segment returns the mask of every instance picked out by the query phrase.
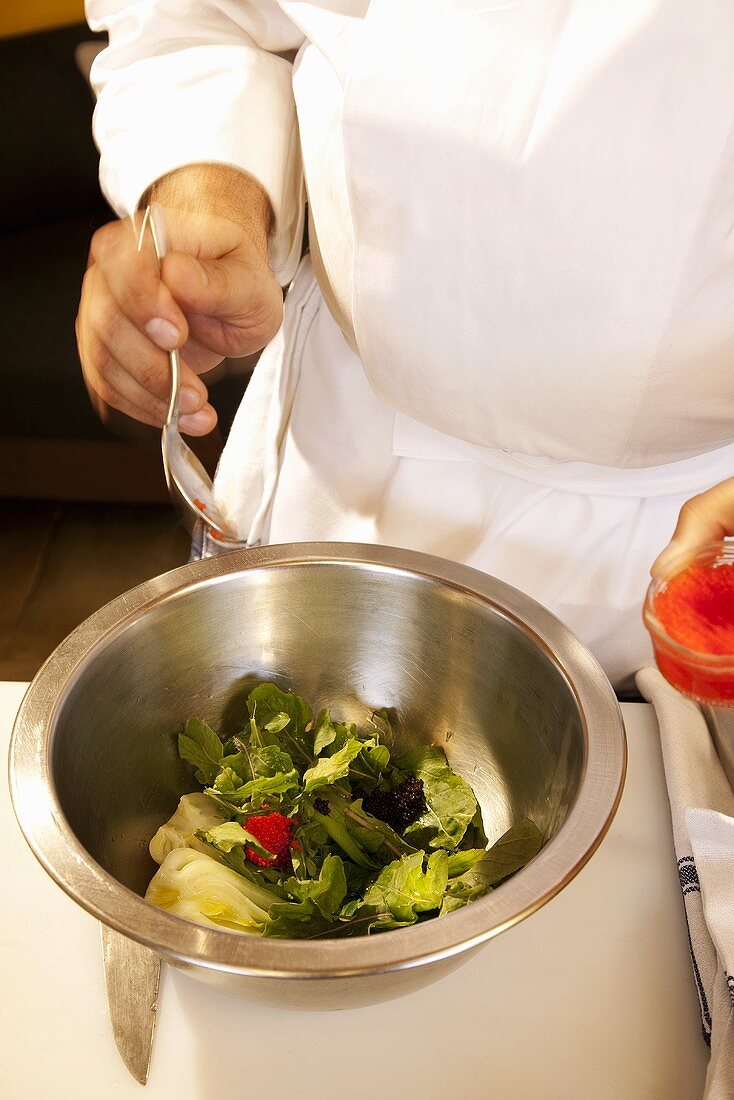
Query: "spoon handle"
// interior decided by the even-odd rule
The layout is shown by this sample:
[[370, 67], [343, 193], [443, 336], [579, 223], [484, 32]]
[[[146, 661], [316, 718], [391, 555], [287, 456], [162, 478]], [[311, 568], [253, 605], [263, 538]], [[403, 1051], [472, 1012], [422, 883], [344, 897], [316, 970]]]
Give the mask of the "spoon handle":
[[[138, 252], [142, 247], [146, 228], [150, 228], [153, 245], [159, 268], [168, 251], [168, 241], [163, 212], [160, 203], [151, 203], [146, 208], [138, 239]], [[179, 352], [177, 348], [169, 352], [169, 361], [171, 372], [171, 390], [166, 420], [166, 425], [173, 425], [177, 427], [179, 412], [180, 370]]]

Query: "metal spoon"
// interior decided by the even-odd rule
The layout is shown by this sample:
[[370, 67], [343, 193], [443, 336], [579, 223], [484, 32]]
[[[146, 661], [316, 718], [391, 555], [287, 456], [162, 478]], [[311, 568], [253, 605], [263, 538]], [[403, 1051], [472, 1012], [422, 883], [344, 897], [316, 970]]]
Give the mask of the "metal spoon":
[[[171, 391], [169, 405], [161, 439], [163, 464], [168, 490], [186, 528], [192, 534], [200, 521], [204, 522], [213, 536], [238, 545], [245, 545], [235, 534], [215, 503], [212, 482], [207, 472], [195, 454], [181, 436], [178, 425], [179, 414], [180, 368], [178, 349], [169, 353], [171, 372]], [[162, 208], [158, 203], [152, 203], [146, 208], [138, 238], [138, 252], [143, 246], [146, 229], [150, 230], [154, 249], [159, 267], [168, 250], [167, 238]]]

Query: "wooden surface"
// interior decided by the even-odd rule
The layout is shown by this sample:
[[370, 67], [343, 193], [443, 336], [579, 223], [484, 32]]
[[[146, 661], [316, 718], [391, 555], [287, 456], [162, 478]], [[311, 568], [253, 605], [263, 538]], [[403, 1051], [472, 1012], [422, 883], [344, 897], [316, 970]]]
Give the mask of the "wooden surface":
[[112, 598], [147, 579], [186, 562], [189, 551], [189, 538], [178, 523], [171, 506], [108, 504], [95, 505], [36, 502], [0, 502], [0, 574], [4, 598], [0, 602], [0, 680], [29, 680], [56, 645], [81, 621]]
[[83, 0], [3, 0], [0, 4], [0, 36], [12, 35], [85, 21]]
[[[47, 500], [149, 503], [167, 503], [169, 498], [163, 473], [159, 440], [156, 435], [154, 443], [146, 447], [118, 440], [34, 439], [0, 439], [0, 498]], [[216, 431], [209, 436], [190, 441], [196, 453], [210, 474], [214, 471], [222, 446], [220, 434]]]

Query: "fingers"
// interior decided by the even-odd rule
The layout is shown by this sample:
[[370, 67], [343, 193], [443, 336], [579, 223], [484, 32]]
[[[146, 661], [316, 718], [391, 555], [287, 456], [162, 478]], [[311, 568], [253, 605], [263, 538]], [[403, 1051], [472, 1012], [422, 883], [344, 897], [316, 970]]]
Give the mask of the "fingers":
[[243, 247], [234, 249], [217, 259], [205, 259], [178, 252], [171, 253], [163, 263], [163, 278], [170, 291], [187, 315], [190, 333], [198, 343], [216, 351], [222, 356], [243, 356], [259, 350], [275, 335], [282, 321], [283, 301], [282, 291], [266, 265], [253, 266], [249, 254]]
[[90, 254], [120, 312], [142, 333], [159, 348], [166, 350], [181, 346], [187, 340], [188, 330], [185, 315], [160, 277], [158, 265], [149, 235], [144, 235], [143, 248], [139, 252], [135, 228], [131, 220], [108, 223], [97, 231], [92, 238]]
[[191, 335], [181, 350], [181, 357], [192, 370], [198, 375], [205, 374], [213, 369], [221, 363], [225, 356], [203, 345]]
[[654, 578], [659, 576], [675, 556], [696, 550], [707, 543], [720, 540], [734, 534], [734, 478], [731, 478], [688, 500], [681, 510], [671, 541], [654, 562], [650, 571]]
[[204, 434], [213, 428], [217, 417], [207, 398], [207, 390], [198, 375], [214, 368], [225, 356], [243, 356], [261, 349], [277, 331], [282, 319], [283, 295], [265, 259], [232, 223], [211, 217], [201, 219], [187, 213], [186, 218], [172, 214], [168, 221], [169, 236], [183, 251], [169, 253], [164, 262], [162, 277], [148, 233], [140, 252], [132, 221], [111, 223], [94, 234], [90, 254], [90, 264], [84, 279], [77, 329], [82, 366], [88, 387], [97, 400], [148, 423], [162, 425], [170, 390], [170, 369], [166, 353], [176, 347], [181, 353], [180, 428], [192, 434]]
[[[94, 403], [108, 405], [144, 423], [161, 427], [165, 420], [171, 385], [169, 356], [153, 345], [118, 308], [99, 269], [94, 265], [88, 271], [84, 281], [77, 331], [83, 374]], [[182, 430], [195, 435], [207, 434], [216, 424], [216, 413], [207, 402], [207, 390], [184, 356], [181, 361], [180, 425]], [[206, 360], [206, 351], [193, 345], [193, 352]]]

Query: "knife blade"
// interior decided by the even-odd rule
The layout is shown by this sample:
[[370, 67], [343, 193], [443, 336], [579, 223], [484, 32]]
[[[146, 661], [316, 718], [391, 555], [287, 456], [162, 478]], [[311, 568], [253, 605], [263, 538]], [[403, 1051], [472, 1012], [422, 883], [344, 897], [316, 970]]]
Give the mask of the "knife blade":
[[161, 962], [160, 956], [149, 949], [131, 940], [105, 925], [101, 925], [101, 931], [106, 992], [113, 1032], [118, 1050], [126, 1066], [136, 1081], [142, 1085], [147, 1083], [156, 1021]]
[[734, 790], [734, 709], [704, 705], [702, 709], [720, 762], [730, 784]]

